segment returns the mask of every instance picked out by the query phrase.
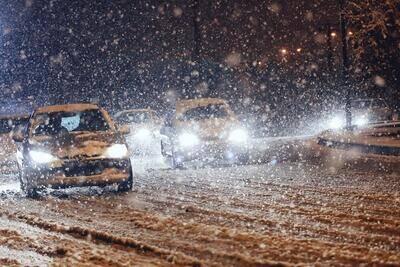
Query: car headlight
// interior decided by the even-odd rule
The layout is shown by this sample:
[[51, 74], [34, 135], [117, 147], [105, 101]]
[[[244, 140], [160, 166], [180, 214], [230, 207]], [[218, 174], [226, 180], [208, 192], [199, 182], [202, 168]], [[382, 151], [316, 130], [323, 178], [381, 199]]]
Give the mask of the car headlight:
[[190, 147], [198, 145], [200, 141], [197, 135], [190, 133], [181, 133], [183, 134], [179, 135], [178, 142], [179, 140], [179, 145], [183, 147]]
[[42, 164], [46, 164], [51, 163], [57, 160], [57, 158], [49, 153], [40, 151], [31, 150], [29, 153], [30, 157], [35, 163]]
[[104, 157], [109, 158], [117, 159], [118, 158], [124, 158], [128, 156], [128, 150], [125, 144], [115, 144], [105, 150]]
[[336, 116], [332, 118], [331, 119], [328, 124], [328, 127], [331, 129], [339, 129], [344, 127], [345, 125], [345, 121], [343, 117], [341, 116]]
[[242, 129], [236, 129], [232, 131], [231, 131], [229, 135], [228, 139], [230, 142], [239, 143], [243, 143], [247, 141], [248, 139], [248, 134], [246, 130]]
[[146, 139], [150, 137], [152, 133], [151, 132], [151, 131], [145, 128], [140, 128], [142, 129], [139, 129], [135, 135], [136, 138], [141, 139]]
[[354, 121], [354, 124], [358, 126], [363, 126], [367, 124], [368, 124], [369, 121], [367, 116], [365, 115], [360, 115], [362, 116], [357, 116]]

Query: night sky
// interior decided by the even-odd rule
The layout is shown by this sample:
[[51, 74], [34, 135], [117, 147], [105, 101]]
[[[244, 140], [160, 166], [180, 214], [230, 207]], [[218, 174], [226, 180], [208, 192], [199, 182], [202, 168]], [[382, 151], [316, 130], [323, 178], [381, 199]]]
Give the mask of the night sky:
[[[0, 26], [2, 30], [0, 58], [0, 83], [4, 102], [15, 97], [24, 100], [32, 96], [37, 105], [85, 101], [98, 101], [120, 108], [120, 99], [130, 99], [123, 105], [143, 106], [172, 89], [183, 93], [202, 81], [209, 82], [212, 72], [206, 77], [196, 77], [197, 66], [191, 62], [195, 45], [193, 16], [195, 10], [191, 1], [53, 1], [30, 0], [21, 1], [5, 0], [0, 8]], [[322, 23], [338, 21], [336, 1], [254, 1], [227, 0], [223, 1], [200, 1], [198, 10], [197, 19], [200, 30], [200, 62], [206, 62], [207, 69], [220, 65], [240, 68], [258, 62], [262, 64], [280, 56], [279, 51], [283, 48], [291, 50], [301, 47], [304, 53], [318, 55], [319, 44], [316, 37]]]

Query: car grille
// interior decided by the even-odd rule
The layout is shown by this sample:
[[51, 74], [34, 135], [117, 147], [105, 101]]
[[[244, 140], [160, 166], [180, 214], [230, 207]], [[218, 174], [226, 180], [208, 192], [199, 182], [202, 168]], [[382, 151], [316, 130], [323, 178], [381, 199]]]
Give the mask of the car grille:
[[89, 176], [101, 174], [107, 167], [105, 163], [98, 161], [94, 161], [96, 162], [80, 162], [66, 163], [64, 166], [64, 170], [65, 176], [69, 177], [80, 176]]

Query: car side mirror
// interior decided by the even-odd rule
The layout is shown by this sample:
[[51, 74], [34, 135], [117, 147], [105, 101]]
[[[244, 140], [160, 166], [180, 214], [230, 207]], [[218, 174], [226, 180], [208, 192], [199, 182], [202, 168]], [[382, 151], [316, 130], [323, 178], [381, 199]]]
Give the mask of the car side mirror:
[[120, 125], [122, 126], [118, 127], [120, 129], [118, 129], [121, 134], [126, 135], [130, 133], [130, 129], [129, 125]]
[[20, 125], [20, 126], [15, 127], [11, 133], [11, 136], [14, 142], [23, 142], [24, 138], [24, 127]]

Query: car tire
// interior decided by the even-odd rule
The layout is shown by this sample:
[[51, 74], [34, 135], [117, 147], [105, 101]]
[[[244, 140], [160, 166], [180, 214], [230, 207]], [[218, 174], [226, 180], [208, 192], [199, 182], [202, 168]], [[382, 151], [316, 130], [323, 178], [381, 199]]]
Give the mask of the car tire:
[[179, 154], [177, 154], [176, 150], [175, 152], [175, 147], [172, 147], [172, 158], [171, 156], [172, 164], [172, 168], [175, 169], [183, 169], [183, 162], [181, 159], [180, 161], [178, 160]]
[[250, 159], [249, 153], [244, 153], [238, 156], [238, 163], [241, 165], [245, 165], [249, 163]]
[[161, 155], [164, 157], [168, 156], [167, 155], [165, 150], [165, 146], [162, 140], [160, 145], [161, 147]]
[[36, 188], [29, 188], [31, 189], [27, 189], [26, 188], [25, 193], [28, 198], [37, 198], [39, 196], [38, 192]]
[[32, 188], [28, 186], [30, 185], [28, 185], [24, 182], [29, 180], [23, 178], [24, 176], [23, 170], [22, 172], [20, 169], [19, 174], [19, 178], [21, 191], [27, 196], [25, 197], [32, 198], [37, 198], [38, 196], [37, 188]]
[[183, 169], [183, 162], [177, 160], [177, 157], [175, 153], [174, 154], [172, 157], [172, 165], [173, 169]]
[[178, 161], [177, 160], [177, 156], [174, 147], [172, 147], [171, 155], [166, 152], [164, 143], [161, 140], [161, 153], [163, 157], [167, 159], [170, 163], [172, 168], [175, 169], [182, 169], [183, 167], [183, 163]]
[[127, 180], [122, 182], [118, 184], [118, 188], [117, 191], [120, 192], [127, 192], [132, 190], [133, 186], [133, 173], [131, 168], [130, 173], [130, 174]]

